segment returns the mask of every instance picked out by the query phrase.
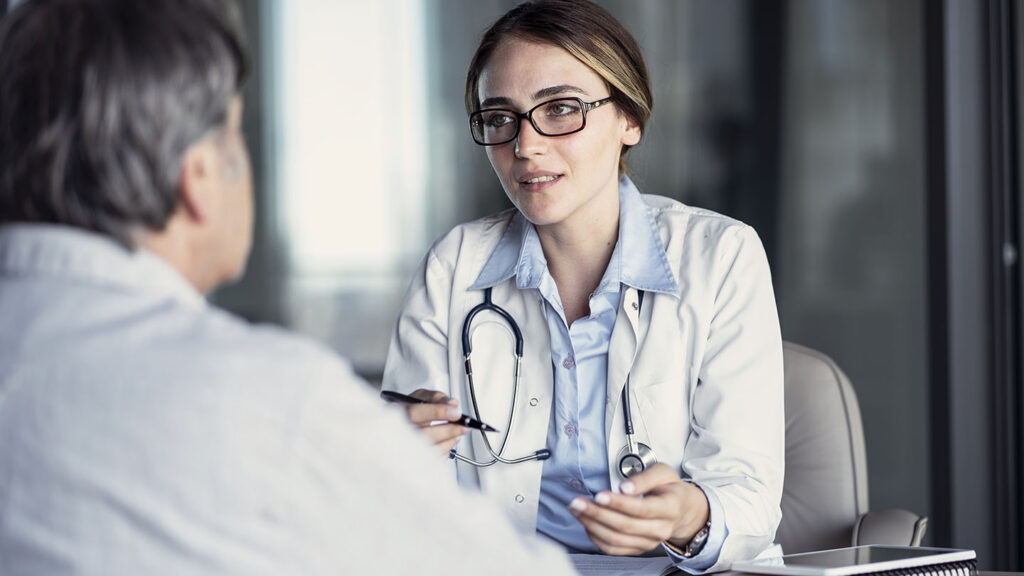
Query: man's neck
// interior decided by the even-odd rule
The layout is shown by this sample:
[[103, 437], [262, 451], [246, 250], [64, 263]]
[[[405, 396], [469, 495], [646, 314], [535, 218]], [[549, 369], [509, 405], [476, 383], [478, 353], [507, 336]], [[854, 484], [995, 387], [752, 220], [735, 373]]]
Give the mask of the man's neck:
[[198, 246], [197, 234], [187, 228], [188, 225], [176, 217], [172, 217], [162, 231], [146, 231], [138, 236], [138, 247], [146, 250], [167, 262], [174, 268], [193, 286], [202, 294], [206, 294], [220, 283], [209, 273], [208, 266], [203, 267], [202, 251]]

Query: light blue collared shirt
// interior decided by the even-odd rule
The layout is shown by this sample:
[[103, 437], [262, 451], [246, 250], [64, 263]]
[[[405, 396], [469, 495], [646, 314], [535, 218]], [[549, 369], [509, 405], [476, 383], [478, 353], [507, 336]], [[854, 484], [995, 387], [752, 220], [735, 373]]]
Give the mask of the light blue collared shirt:
[[[642, 291], [677, 295], [679, 288], [669, 265], [655, 222], [638, 190], [627, 176], [620, 180], [620, 213], [619, 236], [607, 268], [598, 286], [589, 298], [590, 314], [568, 326], [555, 282], [550, 275], [536, 229], [520, 214], [516, 215], [472, 287], [483, 288], [514, 277], [519, 290], [537, 290], [544, 300], [551, 345], [551, 359], [554, 378], [554, 405], [546, 440], [552, 456], [544, 462], [537, 525], [537, 531], [577, 552], [600, 553], [567, 506], [577, 496], [592, 498], [600, 491], [610, 489], [605, 431], [605, 398], [609, 346], [623, 284]], [[713, 519], [722, 518], [721, 504], [712, 490], [705, 490], [711, 507], [712, 528], [707, 544], [700, 554], [688, 560], [665, 547], [677, 566], [692, 573], [705, 570], [716, 562], [727, 532], [724, 522], [715, 523]]]

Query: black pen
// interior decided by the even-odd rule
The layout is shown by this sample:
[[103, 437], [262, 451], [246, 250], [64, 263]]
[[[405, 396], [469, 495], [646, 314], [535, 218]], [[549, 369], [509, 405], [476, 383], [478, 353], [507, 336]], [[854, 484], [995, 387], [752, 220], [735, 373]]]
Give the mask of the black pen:
[[[449, 422], [471, 428], [481, 430], [487, 432], [498, 432], [495, 428], [466, 414], [462, 414], [460, 418]], [[430, 402], [415, 397], [392, 391], [386, 390], [381, 392], [381, 397], [387, 400], [418, 404], [426, 404]]]

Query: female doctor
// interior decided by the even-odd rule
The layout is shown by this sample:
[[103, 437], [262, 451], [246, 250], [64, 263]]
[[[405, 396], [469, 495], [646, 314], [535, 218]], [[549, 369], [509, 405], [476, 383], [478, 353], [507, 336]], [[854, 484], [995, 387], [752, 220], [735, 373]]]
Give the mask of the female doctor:
[[[472, 138], [481, 145], [514, 209], [456, 227], [433, 245], [414, 277], [394, 331], [382, 385], [430, 402], [407, 407], [408, 417], [455, 462], [459, 482], [493, 496], [523, 528], [537, 531], [575, 551], [628, 556], [664, 550], [679, 567], [695, 572], [726, 569], [733, 561], [753, 557], [771, 545], [780, 519], [784, 434], [781, 341], [768, 265], [760, 240], [751, 228], [735, 220], [662, 197], [642, 195], [625, 172], [624, 155], [640, 141], [653, 104], [646, 67], [636, 41], [607, 11], [585, 0], [525, 2], [504, 15], [484, 35], [467, 73], [466, 96]], [[452, 423], [463, 411], [499, 429], [487, 434]]]

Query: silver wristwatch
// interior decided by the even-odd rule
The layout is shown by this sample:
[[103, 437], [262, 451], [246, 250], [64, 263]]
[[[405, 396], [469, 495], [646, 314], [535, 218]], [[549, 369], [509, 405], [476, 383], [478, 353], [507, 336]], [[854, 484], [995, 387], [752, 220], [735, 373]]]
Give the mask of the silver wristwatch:
[[710, 528], [710, 518], [705, 526], [696, 533], [686, 545], [683, 551], [683, 558], [691, 558], [699, 554], [703, 549], [708, 539]]

